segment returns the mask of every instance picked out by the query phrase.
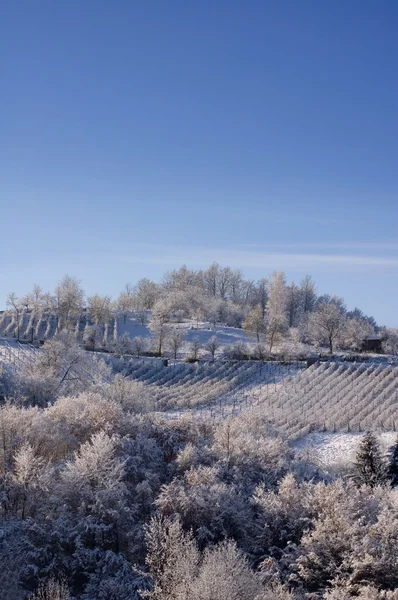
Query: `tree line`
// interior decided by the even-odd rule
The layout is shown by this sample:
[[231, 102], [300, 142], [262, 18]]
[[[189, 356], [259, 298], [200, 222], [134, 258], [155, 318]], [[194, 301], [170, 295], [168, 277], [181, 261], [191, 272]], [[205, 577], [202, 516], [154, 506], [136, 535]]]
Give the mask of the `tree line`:
[[[128, 282], [114, 301], [110, 296], [95, 294], [86, 298], [80, 281], [68, 275], [63, 278], [52, 293], [45, 292], [36, 284], [31, 292], [19, 298], [13, 292], [7, 296], [7, 308], [13, 319], [11, 328], [18, 340], [22, 335], [21, 328], [24, 314], [28, 313], [29, 321], [25, 328], [24, 337], [33, 341], [40, 331], [38, 325], [43, 315], [53, 314], [55, 332], [76, 330], [76, 335], [83, 335], [87, 344], [109, 343], [108, 328], [111, 319], [115, 322], [112, 335], [114, 342], [120, 340], [117, 329], [117, 319], [125, 322], [133, 313], [137, 323], [148, 326], [153, 335], [155, 350], [161, 355], [166, 345], [174, 355], [182, 343], [182, 332], [175, 332], [175, 325], [187, 320], [197, 324], [205, 322], [215, 329], [217, 325], [244, 328], [252, 338], [270, 354], [288, 339], [300, 344], [313, 344], [327, 347], [331, 354], [337, 349], [360, 350], [363, 339], [379, 334], [387, 351], [395, 354], [398, 350], [398, 331], [379, 326], [373, 317], [366, 315], [358, 308], [348, 311], [341, 297], [318, 294], [314, 280], [308, 274], [298, 283], [287, 283], [284, 272], [275, 272], [268, 279], [262, 278], [256, 281], [245, 279], [241, 271], [213, 263], [207, 270], [192, 270], [184, 266], [177, 270], [167, 272], [159, 284], [144, 277], [134, 285]], [[135, 344], [137, 352], [146, 342], [139, 339]]]

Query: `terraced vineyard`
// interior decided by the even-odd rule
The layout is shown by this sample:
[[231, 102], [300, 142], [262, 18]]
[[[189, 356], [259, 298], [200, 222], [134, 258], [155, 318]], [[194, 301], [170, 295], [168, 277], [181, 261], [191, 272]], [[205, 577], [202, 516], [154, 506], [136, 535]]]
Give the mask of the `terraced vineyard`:
[[363, 431], [367, 429], [376, 429], [384, 431], [395, 431], [398, 424], [398, 366], [350, 365], [343, 363], [324, 363], [315, 365], [299, 373], [294, 377], [284, 378], [274, 391], [266, 389], [257, 400], [257, 410], [268, 417], [278, 428], [294, 439], [312, 431]]
[[218, 361], [214, 363], [199, 363], [192, 365], [182, 363], [164, 368], [160, 362], [146, 361], [131, 361], [127, 372], [129, 377], [150, 387], [156, 397], [156, 410], [203, 408], [216, 408], [224, 412], [252, 405], [259, 400], [261, 393], [270, 388], [274, 390], [287, 378], [296, 375], [299, 369], [304, 368], [304, 363], [285, 365], [277, 362], [273, 363]]
[[296, 439], [312, 431], [363, 431], [369, 429], [394, 432], [398, 426], [398, 366], [337, 363], [320, 363], [306, 369], [303, 363], [285, 365], [280, 363], [232, 362], [217, 362], [213, 364], [186, 365], [182, 364], [165, 368], [158, 365], [136, 361], [131, 363], [129, 376], [149, 386], [156, 395], [156, 410], [180, 409], [182, 413], [188, 410], [211, 409], [214, 414], [226, 415], [250, 408], [271, 422], [290, 438]]
[[[160, 360], [141, 360], [133, 359], [126, 365], [125, 374], [130, 379], [141, 382], [146, 387], [155, 411], [165, 411], [177, 417], [182, 414], [204, 412], [218, 418], [250, 409], [259, 417], [268, 421], [289, 438], [297, 439], [313, 431], [346, 432], [356, 432], [370, 429], [382, 431], [395, 431], [398, 426], [398, 367], [386, 363], [377, 365], [340, 363], [336, 362], [316, 364], [307, 369], [305, 363], [286, 364], [275, 362], [264, 363], [253, 361], [217, 361], [213, 363], [202, 362], [195, 364], [178, 363], [165, 367]], [[28, 367], [35, 360], [40, 350], [3, 341], [0, 347], [0, 363], [8, 365], [15, 369]], [[91, 355], [92, 359], [98, 362], [96, 357]]]

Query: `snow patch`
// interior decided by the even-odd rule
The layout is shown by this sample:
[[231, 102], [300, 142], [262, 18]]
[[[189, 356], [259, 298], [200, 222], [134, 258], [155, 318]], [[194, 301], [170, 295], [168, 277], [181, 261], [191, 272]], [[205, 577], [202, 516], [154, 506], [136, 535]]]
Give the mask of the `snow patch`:
[[[314, 432], [303, 437], [294, 443], [293, 447], [301, 457], [311, 460], [324, 467], [329, 467], [351, 463], [354, 461], [358, 445], [364, 434], [360, 432], [350, 433]], [[379, 432], [377, 436], [382, 452], [386, 452], [397, 440], [397, 432]]]

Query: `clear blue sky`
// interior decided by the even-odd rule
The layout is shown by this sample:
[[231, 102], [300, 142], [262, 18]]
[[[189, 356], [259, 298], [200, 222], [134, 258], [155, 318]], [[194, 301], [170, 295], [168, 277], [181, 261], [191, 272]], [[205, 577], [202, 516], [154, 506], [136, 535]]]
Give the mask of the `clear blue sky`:
[[343, 295], [350, 307], [357, 305], [383, 323], [398, 327], [398, 115], [398, 4], [396, 0], [292, 1], [240, 0], [64, 1], [19, 1], [2, 3], [0, 27], [0, 307], [8, 291], [22, 294], [36, 282], [51, 290], [66, 272], [82, 279], [86, 291], [116, 295], [125, 283], [145, 276], [158, 279], [165, 270], [185, 264], [199, 269], [215, 261], [242, 269], [248, 277], [257, 278], [283, 268], [291, 281], [311, 272], [320, 291]]

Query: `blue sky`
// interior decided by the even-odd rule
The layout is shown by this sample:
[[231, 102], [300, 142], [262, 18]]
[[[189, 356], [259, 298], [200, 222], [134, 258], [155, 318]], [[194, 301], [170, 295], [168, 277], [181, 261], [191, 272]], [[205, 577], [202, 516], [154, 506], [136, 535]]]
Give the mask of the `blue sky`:
[[116, 295], [125, 283], [146, 276], [159, 280], [163, 272], [184, 263], [197, 269], [215, 261], [242, 269], [250, 279], [268, 275], [274, 270], [284, 269], [290, 281], [311, 272], [320, 290], [344, 296], [350, 308], [357, 305], [383, 323], [398, 327], [398, 195], [398, 79], [398, 4], [393, 0], [308, 1], [154, 0], [148, 2], [87, 0], [62, 2], [22, 0], [2, 6], [0, 46], [1, 91], [0, 96], [0, 307], [8, 291], [22, 294], [36, 282], [51, 290], [66, 272], [82, 279], [86, 291]]

